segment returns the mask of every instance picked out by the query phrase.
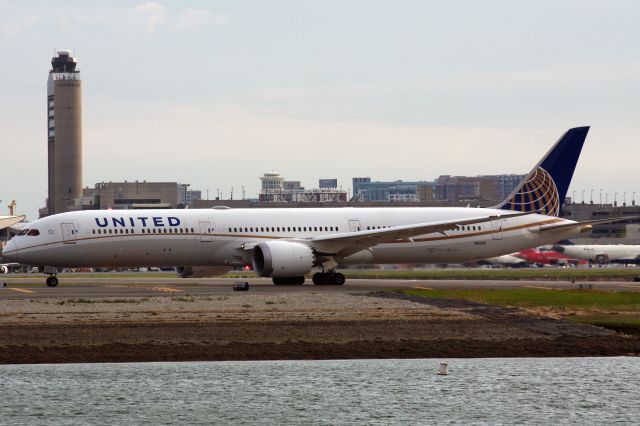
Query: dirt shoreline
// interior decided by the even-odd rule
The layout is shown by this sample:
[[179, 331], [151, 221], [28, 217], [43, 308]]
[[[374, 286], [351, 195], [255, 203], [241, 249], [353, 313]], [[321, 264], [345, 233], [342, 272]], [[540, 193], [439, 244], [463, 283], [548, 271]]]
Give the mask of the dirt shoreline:
[[0, 313], [0, 364], [31, 363], [187, 361], [388, 358], [432, 358], [594, 356], [640, 355], [640, 336], [536, 315], [517, 309], [446, 300], [422, 299], [391, 293], [364, 295], [298, 294], [250, 295], [217, 298], [174, 298], [170, 297], [112, 300], [62, 299], [4, 301]]

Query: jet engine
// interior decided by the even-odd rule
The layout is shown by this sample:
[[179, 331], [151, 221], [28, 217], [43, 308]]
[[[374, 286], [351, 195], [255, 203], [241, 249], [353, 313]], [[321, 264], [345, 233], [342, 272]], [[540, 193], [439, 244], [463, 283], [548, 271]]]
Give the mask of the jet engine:
[[3, 274], [7, 274], [8, 272], [8, 267], [4, 265], [0, 265], [0, 273]]
[[594, 258], [594, 263], [598, 264], [599, 265], [608, 264], [610, 261], [608, 254], [604, 253], [600, 253], [602, 254], [597, 254]]
[[302, 276], [310, 271], [315, 264], [315, 255], [310, 247], [302, 243], [275, 240], [261, 243], [257, 245], [253, 248], [252, 259], [253, 268], [257, 275], [265, 277], [275, 277], [273, 278]]
[[187, 266], [185, 267], [176, 267], [176, 271], [179, 278], [198, 278], [213, 277], [223, 275], [228, 272], [232, 269], [232, 267], [226, 266]]

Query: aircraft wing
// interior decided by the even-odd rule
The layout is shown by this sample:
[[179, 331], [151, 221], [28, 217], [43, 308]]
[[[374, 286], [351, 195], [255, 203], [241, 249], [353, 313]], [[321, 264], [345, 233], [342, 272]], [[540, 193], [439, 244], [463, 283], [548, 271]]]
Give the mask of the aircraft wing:
[[586, 232], [590, 231], [593, 225], [611, 223], [628, 220], [636, 220], [640, 219], [640, 216], [630, 216], [628, 217], [623, 217], [600, 219], [580, 222], [576, 222], [559, 224], [552, 224], [540, 226], [536, 231], [542, 232], [546, 231], [572, 228], [576, 228], [580, 230], [580, 232]]
[[26, 216], [22, 215], [18, 215], [20, 216], [0, 216], [0, 229], [4, 229], [20, 222], [25, 219]]
[[413, 237], [433, 233], [441, 233], [446, 236], [446, 231], [454, 230], [459, 226], [476, 224], [499, 219], [503, 219], [530, 214], [520, 212], [500, 215], [482, 216], [465, 219], [459, 219], [415, 224], [398, 226], [381, 229], [359, 231], [339, 234], [321, 235], [308, 240], [316, 251], [321, 254], [347, 256], [382, 243], [397, 241], [413, 242]]

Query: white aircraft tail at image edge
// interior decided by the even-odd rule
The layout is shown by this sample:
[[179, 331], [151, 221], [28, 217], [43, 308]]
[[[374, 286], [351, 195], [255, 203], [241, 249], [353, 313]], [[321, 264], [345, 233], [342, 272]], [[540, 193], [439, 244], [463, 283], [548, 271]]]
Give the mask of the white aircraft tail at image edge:
[[63, 213], [40, 219], [30, 224], [8, 243], [3, 252], [5, 259], [39, 267], [49, 274], [47, 286], [58, 285], [56, 274], [59, 267], [106, 267], [177, 266], [182, 277], [217, 273], [239, 266], [252, 265], [257, 275], [272, 278], [275, 284], [303, 284], [307, 273], [316, 268], [321, 270], [313, 275], [314, 284], [345, 284], [344, 275], [334, 270], [338, 264], [388, 264], [461, 263], [503, 255], [569, 238], [591, 228], [593, 224], [636, 219], [632, 217], [576, 222], [558, 217], [589, 128], [577, 127], [566, 132], [504, 201], [492, 208], [429, 207], [331, 208], [284, 208], [153, 210], [96, 210]]

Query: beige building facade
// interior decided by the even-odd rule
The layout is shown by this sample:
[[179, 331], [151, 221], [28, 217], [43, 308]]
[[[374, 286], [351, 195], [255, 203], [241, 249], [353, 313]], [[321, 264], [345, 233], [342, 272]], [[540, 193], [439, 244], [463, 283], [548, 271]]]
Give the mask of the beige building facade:
[[175, 182], [157, 182], [137, 181], [125, 182], [97, 182], [93, 188], [83, 188], [82, 197], [77, 203], [77, 209], [144, 209], [173, 208], [184, 208], [180, 195], [185, 185]]

